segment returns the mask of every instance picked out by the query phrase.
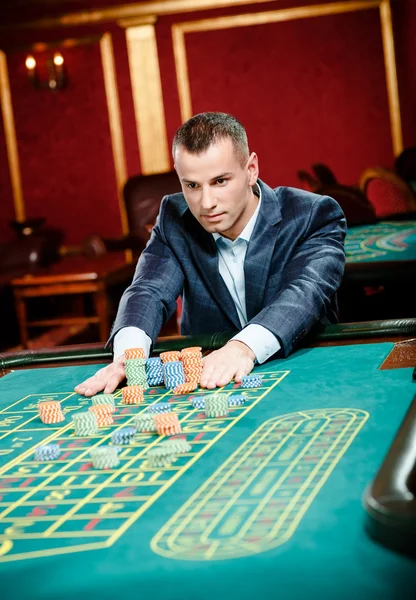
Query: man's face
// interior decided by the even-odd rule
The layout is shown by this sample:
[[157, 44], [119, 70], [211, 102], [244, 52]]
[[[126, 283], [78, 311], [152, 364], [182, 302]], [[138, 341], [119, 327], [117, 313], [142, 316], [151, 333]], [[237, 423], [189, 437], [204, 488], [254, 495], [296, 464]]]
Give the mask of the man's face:
[[246, 164], [242, 165], [230, 139], [225, 138], [213, 145], [205, 152], [198, 155], [190, 153], [180, 145], [175, 152], [175, 168], [181, 183], [184, 195], [191, 212], [205, 230], [211, 233], [217, 232], [230, 239], [236, 239], [253, 215], [259, 199], [253, 194], [252, 186], [256, 183], [258, 175], [258, 161], [255, 153], [251, 154]]

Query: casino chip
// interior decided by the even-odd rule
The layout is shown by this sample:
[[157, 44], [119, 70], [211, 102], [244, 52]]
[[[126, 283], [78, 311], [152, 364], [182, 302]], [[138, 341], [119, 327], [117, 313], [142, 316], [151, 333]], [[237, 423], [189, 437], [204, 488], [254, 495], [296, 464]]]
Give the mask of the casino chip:
[[72, 420], [76, 436], [92, 436], [97, 433], [98, 429], [98, 423], [97, 416], [93, 411], [84, 412], [79, 412], [72, 415]]
[[146, 357], [145, 352], [143, 348], [130, 348], [125, 350], [124, 355], [125, 353], [125, 359], [127, 360], [140, 358], [145, 359]]
[[181, 353], [178, 351], [166, 351], [168, 352], [164, 352], [160, 353], [159, 357], [162, 363], [172, 362], [176, 362], [180, 360]]
[[171, 438], [171, 439], [161, 442], [159, 446], [167, 449], [175, 454], [181, 454], [186, 453], [191, 451], [192, 447], [186, 440], [185, 438]]
[[[197, 382], [189, 381], [189, 382], [182, 384], [179, 385], [174, 388], [173, 393], [176, 395], [188, 394], [194, 391], [198, 388], [198, 384]], [[185, 379], [186, 377], [186, 372], [185, 374]]]
[[207, 417], [224, 417], [228, 415], [229, 411], [228, 394], [224, 393], [217, 393], [215, 394], [209, 394], [204, 396], [205, 407], [205, 413]]
[[160, 358], [156, 357], [157, 358], [148, 358], [146, 361], [146, 371], [148, 383], [149, 386], [158, 386], [164, 384], [164, 377], [163, 364]]
[[177, 361], [173, 362], [166, 362], [163, 364], [164, 380], [165, 385], [166, 389], [170, 390], [174, 390], [178, 386], [185, 383], [185, 376], [184, 369], [183, 365], [181, 361]]
[[146, 370], [146, 358], [132, 358], [125, 361], [125, 369], [127, 381], [127, 386], [141, 386], [144, 391], [148, 388], [148, 384]]
[[205, 401], [204, 396], [198, 396], [193, 398], [192, 397], [191, 403], [194, 408], [199, 409], [204, 409], [205, 407]]
[[260, 375], [246, 375], [248, 376], [243, 376], [241, 379], [241, 388], [252, 388], [261, 387], [262, 383], [262, 376]]
[[137, 431], [142, 433], [147, 432], [147, 433], [152, 432], [150, 433], [156, 432], [156, 428], [154, 415], [147, 412], [144, 412], [134, 416], [134, 426], [136, 427]]
[[37, 461], [45, 461], [56, 460], [59, 456], [61, 452], [59, 444], [50, 444], [46, 445], [39, 446], [35, 449], [34, 460]]
[[164, 436], [169, 436], [181, 433], [181, 428], [178, 417], [177, 413], [163, 413], [154, 415], [154, 420], [156, 428], [158, 434]]
[[88, 411], [93, 413], [96, 415], [98, 426], [99, 427], [110, 425], [114, 423], [113, 419], [112, 414], [115, 410], [115, 408], [108, 404], [101, 404], [99, 405], [94, 405], [89, 407]]
[[[184, 371], [186, 384], [193, 384], [197, 386], [199, 383], [202, 370], [202, 353], [200, 347], [190, 347], [184, 348], [181, 352], [181, 360], [183, 364]], [[174, 393], [190, 393], [188, 392], [178, 392], [175, 391]], [[191, 392], [195, 390], [190, 389]]]
[[126, 426], [121, 429], [117, 430], [112, 433], [111, 438], [112, 444], [117, 445], [122, 445], [129, 444], [133, 440], [135, 435], [137, 432], [137, 428], [132, 426]]
[[171, 406], [168, 402], [158, 402], [158, 403], [151, 405], [147, 408], [147, 412], [150, 413], [154, 414], [163, 413], [167, 413], [171, 412], [172, 407]]
[[139, 384], [134, 386], [127, 386], [122, 389], [122, 404], [141, 404], [144, 400], [144, 394], [143, 389]]
[[239, 394], [230, 395], [228, 398], [228, 405], [231, 406], [235, 406], [244, 405], [247, 399], [247, 394], [243, 393]]
[[162, 447], [162, 445], [150, 449], [146, 454], [147, 460], [150, 467], [164, 467], [169, 465], [176, 460], [176, 456], [171, 449]]
[[61, 405], [59, 401], [44, 401], [38, 403], [38, 409], [40, 418], [43, 423], [48, 424], [53, 424], [63, 422], [65, 418]]
[[109, 469], [117, 467], [119, 465], [120, 461], [118, 454], [119, 454], [119, 449], [114, 446], [99, 446], [101, 447], [93, 448], [90, 452], [90, 454], [94, 468], [99, 469]]
[[104, 394], [100, 394], [93, 396], [92, 396], [91, 400], [93, 405], [97, 405], [106, 404], [115, 407], [115, 402], [114, 395], [112, 394], [106, 394], [102, 393]]

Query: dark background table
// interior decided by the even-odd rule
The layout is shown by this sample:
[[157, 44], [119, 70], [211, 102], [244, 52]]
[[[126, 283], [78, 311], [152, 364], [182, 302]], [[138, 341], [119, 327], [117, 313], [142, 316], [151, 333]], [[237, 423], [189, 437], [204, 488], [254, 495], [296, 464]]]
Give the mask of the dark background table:
[[346, 236], [345, 247], [347, 260], [343, 282], [339, 292], [341, 321], [364, 321], [370, 319], [384, 319], [406, 317], [411, 317], [414, 313], [415, 300], [413, 291], [416, 279], [416, 220], [391, 220], [363, 226], [350, 227]]

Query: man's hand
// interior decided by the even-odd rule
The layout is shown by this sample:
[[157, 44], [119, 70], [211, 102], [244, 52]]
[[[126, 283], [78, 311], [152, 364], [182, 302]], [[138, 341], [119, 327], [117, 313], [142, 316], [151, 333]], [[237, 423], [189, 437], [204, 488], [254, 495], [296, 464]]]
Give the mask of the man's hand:
[[92, 396], [102, 391], [105, 393], [112, 393], [123, 380], [125, 377], [125, 358], [123, 353], [123, 355], [107, 366], [99, 370], [95, 375], [76, 386], [74, 391], [81, 395], [88, 396]]
[[200, 386], [206, 388], [211, 389], [224, 386], [234, 379], [237, 383], [241, 382], [241, 377], [249, 374], [252, 370], [254, 366], [255, 355], [251, 349], [242, 342], [233, 339], [220, 349], [212, 353], [204, 358]]

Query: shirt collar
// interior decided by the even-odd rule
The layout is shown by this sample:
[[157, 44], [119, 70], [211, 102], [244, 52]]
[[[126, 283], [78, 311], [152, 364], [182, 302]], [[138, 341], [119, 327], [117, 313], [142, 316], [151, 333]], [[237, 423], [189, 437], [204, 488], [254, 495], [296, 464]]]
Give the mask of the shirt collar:
[[218, 233], [213, 233], [212, 235], [216, 243], [220, 239], [229, 244], [234, 244], [240, 240], [244, 240], [248, 243], [249, 242], [255, 226], [257, 219], [262, 199], [262, 195], [260, 186], [256, 183], [253, 189], [254, 193], [259, 197], [259, 200], [255, 211], [243, 230], [239, 236], [233, 241], [232, 241]]

